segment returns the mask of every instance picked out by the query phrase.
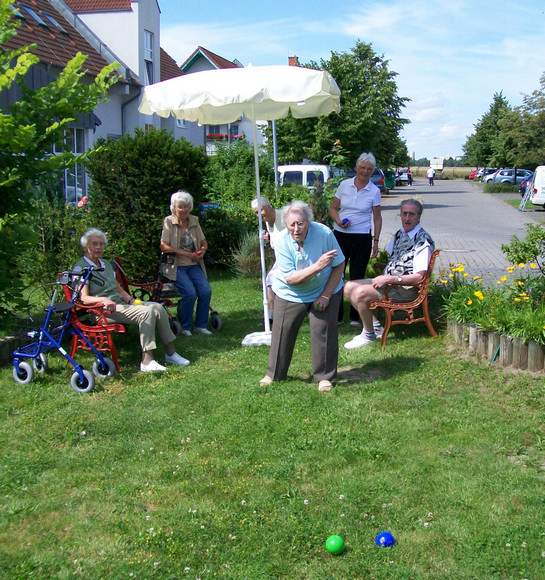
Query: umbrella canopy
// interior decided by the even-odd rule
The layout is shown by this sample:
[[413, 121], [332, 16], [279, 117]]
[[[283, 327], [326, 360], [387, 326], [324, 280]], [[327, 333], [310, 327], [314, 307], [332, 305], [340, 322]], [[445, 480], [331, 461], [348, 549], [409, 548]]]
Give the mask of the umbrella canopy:
[[243, 340], [244, 345], [270, 344], [270, 330], [266, 281], [266, 273], [260, 195], [256, 120], [273, 120], [286, 117], [290, 111], [294, 118], [316, 117], [340, 111], [340, 91], [333, 77], [325, 71], [282, 65], [275, 66], [221, 69], [188, 74], [145, 87], [139, 109], [140, 113], [150, 115], [154, 113], [165, 118], [171, 116], [188, 121], [211, 125], [225, 124], [237, 121], [244, 115], [252, 121], [256, 186], [256, 195], [258, 202], [258, 213], [265, 333], [252, 333]]
[[286, 117], [289, 111], [296, 118], [321, 116], [340, 110], [340, 91], [332, 76], [324, 71], [291, 66], [264, 66], [260, 67], [236, 68], [206, 71], [184, 75], [145, 87], [143, 97], [139, 109], [140, 113], [151, 115], [155, 113], [162, 117], [172, 116], [201, 124], [225, 124], [237, 121], [244, 115], [251, 120], [272, 120]]

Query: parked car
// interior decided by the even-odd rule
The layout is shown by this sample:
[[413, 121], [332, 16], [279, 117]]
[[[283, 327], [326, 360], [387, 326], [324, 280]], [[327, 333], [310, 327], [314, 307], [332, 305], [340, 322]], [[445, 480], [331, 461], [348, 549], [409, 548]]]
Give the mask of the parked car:
[[541, 206], [545, 208], [545, 165], [541, 165], [536, 168], [532, 177], [527, 187], [530, 189], [530, 202], [534, 205]]
[[385, 177], [384, 173], [381, 168], [375, 167], [374, 171], [370, 179], [379, 188], [381, 193], [386, 192]]
[[519, 184], [523, 181], [527, 180], [532, 174], [531, 170], [521, 169], [517, 169], [505, 168], [507, 169], [502, 169], [495, 173], [493, 180], [496, 183], [509, 183], [514, 184], [515, 182]]
[[407, 185], [408, 183], [408, 172], [407, 168], [400, 168], [402, 169], [398, 169], [395, 180], [395, 185], [398, 186]]
[[520, 196], [523, 197], [525, 193], [527, 188], [531, 181], [531, 178], [528, 178], [520, 184], [519, 189]]
[[328, 181], [331, 176], [331, 171], [328, 165], [301, 164], [297, 165], [279, 165], [278, 168], [280, 186], [287, 185], [293, 183], [310, 187], [314, 187], [317, 182], [324, 184]]
[[483, 175], [482, 179], [483, 183], [486, 183], [494, 181], [495, 176], [502, 170], [494, 170], [496, 171]]
[[475, 176], [475, 179], [482, 179], [483, 181], [486, 176], [496, 172], [497, 168], [486, 167], [483, 167], [479, 168]]
[[478, 170], [477, 168], [473, 170], [472, 170], [469, 175], [469, 180], [474, 180]]

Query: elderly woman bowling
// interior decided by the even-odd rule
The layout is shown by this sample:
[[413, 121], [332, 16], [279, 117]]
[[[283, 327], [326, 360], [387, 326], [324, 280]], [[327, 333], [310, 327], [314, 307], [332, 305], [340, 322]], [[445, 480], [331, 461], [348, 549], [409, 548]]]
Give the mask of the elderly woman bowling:
[[276, 238], [275, 249], [277, 273], [272, 286], [275, 296], [275, 314], [273, 319], [271, 345], [266, 375], [260, 382], [261, 387], [269, 385], [274, 381], [285, 379], [290, 365], [297, 336], [304, 319], [308, 313], [311, 338], [311, 352], [313, 379], [318, 383], [318, 391], [325, 392], [330, 390], [337, 373], [338, 343], [337, 312], [342, 298], [344, 257], [335, 236], [327, 226], [313, 221], [313, 212], [306, 203], [296, 200], [284, 207], [282, 214], [286, 229]]

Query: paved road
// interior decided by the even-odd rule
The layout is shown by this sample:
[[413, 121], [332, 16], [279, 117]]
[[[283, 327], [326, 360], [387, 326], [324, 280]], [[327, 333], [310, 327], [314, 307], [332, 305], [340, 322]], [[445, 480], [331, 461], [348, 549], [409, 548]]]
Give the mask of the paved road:
[[516, 234], [520, 238], [526, 235], [525, 223], [545, 223], [545, 211], [538, 209], [521, 212], [504, 201], [509, 196], [482, 193], [482, 185], [465, 180], [436, 180], [434, 186], [430, 187], [425, 179], [417, 179], [412, 187], [405, 187], [396, 188], [382, 198], [383, 228], [381, 238], [381, 248], [400, 225], [399, 214], [399, 204], [403, 199], [414, 197], [424, 203], [424, 211], [421, 224], [432, 236], [441, 252], [436, 267], [436, 272], [452, 264], [463, 263], [469, 275], [485, 275], [490, 272], [494, 278], [504, 273], [509, 264], [501, 250], [501, 244], [510, 242], [512, 236]]

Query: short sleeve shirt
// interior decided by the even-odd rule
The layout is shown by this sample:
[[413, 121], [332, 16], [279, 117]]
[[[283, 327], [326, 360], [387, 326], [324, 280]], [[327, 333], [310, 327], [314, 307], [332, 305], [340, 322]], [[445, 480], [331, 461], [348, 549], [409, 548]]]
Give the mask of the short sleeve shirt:
[[334, 196], [340, 201], [339, 214], [341, 220], [347, 219], [351, 222], [348, 228], [342, 228], [335, 224], [334, 229], [344, 233], [361, 233], [366, 234], [371, 233], [373, 207], [381, 206], [381, 196], [379, 188], [370, 180], [364, 188], [358, 190], [355, 184], [355, 178], [349, 178], [341, 182]]
[[[275, 252], [277, 267], [277, 274], [272, 284], [272, 288], [276, 295], [285, 300], [298, 303], [307, 303], [315, 301], [322, 293], [330, 277], [333, 268], [343, 262], [345, 258], [333, 233], [327, 226], [316, 222], [311, 222], [303, 246], [303, 251], [299, 253], [297, 241], [296, 243], [286, 228], [276, 240]], [[289, 285], [286, 281], [286, 277], [297, 270], [303, 269], [316, 262], [322, 254], [333, 249], [337, 250], [337, 255], [331, 264], [305, 283], [297, 285]], [[343, 286], [342, 277], [334, 292], [335, 293], [341, 290]]]

